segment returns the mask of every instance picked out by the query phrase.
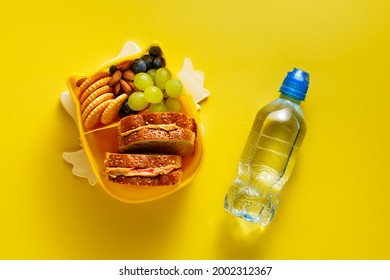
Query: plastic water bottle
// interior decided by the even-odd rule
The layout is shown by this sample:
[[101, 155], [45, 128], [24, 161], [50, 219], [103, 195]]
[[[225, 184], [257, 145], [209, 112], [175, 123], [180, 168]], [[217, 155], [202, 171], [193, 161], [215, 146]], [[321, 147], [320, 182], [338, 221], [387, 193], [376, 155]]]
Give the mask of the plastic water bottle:
[[248, 221], [265, 226], [269, 224], [273, 218], [278, 207], [279, 199], [279, 192], [290, 177], [297, 156], [306, 132], [306, 127], [303, 113], [299, 103], [304, 100], [309, 86], [309, 73], [295, 68], [285, 78], [280, 89], [280, 97], [267, 105], [258, 112], [240, 159], [237, 178], [229, 188], [224, 204], [225, 210]]

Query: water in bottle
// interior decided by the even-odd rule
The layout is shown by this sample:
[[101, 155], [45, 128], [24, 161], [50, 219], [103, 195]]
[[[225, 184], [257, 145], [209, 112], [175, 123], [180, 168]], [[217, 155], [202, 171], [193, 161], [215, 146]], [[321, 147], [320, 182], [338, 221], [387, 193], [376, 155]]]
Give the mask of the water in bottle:
[[299, 103], [304, 100], [309, 86], [309, 74], [295, 67], [285, 78], [281, 87], [279, 98], [270, 103], [260, 110], [257, 114], [239, 162], [238, 176], [229, 188], [224, 204], [225, 210], [248, 221], [265, 226], [269, 224], [273, 218], [278, 207], [279, 199], [279, 192], [290, 177], [296, 158], [306, 132], [306, 127], [303, 113]]

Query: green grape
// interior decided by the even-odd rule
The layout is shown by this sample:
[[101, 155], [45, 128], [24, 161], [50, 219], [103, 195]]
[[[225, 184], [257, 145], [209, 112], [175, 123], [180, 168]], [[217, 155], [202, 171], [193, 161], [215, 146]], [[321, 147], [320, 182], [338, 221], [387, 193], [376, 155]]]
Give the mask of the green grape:
[[182, 93], [183, 87], [183, 86], [180, 80], [172, 78], [168, 81], [167, 82], [165, 86], [165, 90], [168, 96], [173, 97], [177, 97]]
[[139, 111], [145, 109], [149, 104], [149, 103], [145, 98], [144, 93], [140, 91], [139, 91], [131, 94], [128, 99], [128, 104], [131, 109], [135, 111]]
[[158, 68], [155, 74], [155, 80], [156, 86], [160, 88], [161, 90], [165, 89], [165, 86], [168, 80], [169, 81], [171, 79], [171, 75], [170, 71], [166, 68]]
[[154, 82], [154, 85], [156, 85], [155, 81], [155, 77], [156, 71], [158, 69], [152, 69], [154, 68], [150, 69], [151, 70], [147, 71], [147, 74], [151, 76]]
[[141, 90], [145, 90], [148, 87], [153, 85], [154, 83], [153, 78], [149, 75], [147, 73], [141, 72], [134, 76], [134, 83], [137, 88]]
[[149, 112], [163, 112], [167, 111], [165, 104], [162, 102], [159, 103], [151, 104], [149, 108]]
[[166, 101], [165, 100], [165, 104], [167, 111], [178, 112], [180, 112], [182, 109], [182, 104], [180, 100], [176, 98], [172, 97], [168, 97]]
[[159, 103], [163, 100], [163, 95], [162, 90], [155, 86], [150, 86], [146, 88], [144, 92], [145, 99], [149, 102], [154, 104]]

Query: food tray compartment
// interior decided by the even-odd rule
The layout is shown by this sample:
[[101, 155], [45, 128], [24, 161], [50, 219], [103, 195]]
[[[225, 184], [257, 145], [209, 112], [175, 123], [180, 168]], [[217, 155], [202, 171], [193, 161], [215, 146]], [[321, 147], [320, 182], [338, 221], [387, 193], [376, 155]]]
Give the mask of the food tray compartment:
[[[115, 65], [125, 60], [133, 60], [140, 57], [147, 52], [150, 47], [154, 45], [158, 45], [163, 50], [160, 44], [155, 42], [143, 51], [137, 54], [120, 58], [110, 62], [104, 65], [92, 72], [87, 74], [76, 74], [68, 78], [67, 82], [69, 90], [76, 107], [76, 120], [80, 134], [80, 140], [92, 169], [103, 189], [109, 194], [115, 198], [125, 202], [135, 203], [155, 200], [173, 193], [187, 185], [194, 177], [200, 169], [204, 154], [203, 147], [203, 133], [200, 120], [199, 115], [192, 97], [184, 87], [182, 95], [178, 97], [182, 103], [183, 107], [182, 112], [195, 119], [197, 126], [197, 135], [194, 155], [190, 157], [183, 157], [183, 162], [182, 166], [183, 172], [182, 179], [179, 184], [172, 186], [153, 186], [143, 187], [133, 186], [111, 182], [103, 175], [105, 152], [118, 152], [118, 131], [117, 127], [119, 118], [113, 123], [106, 125], [101, 125], [91, 130], [85, 129], [81, 117], [81, 106], [76, 92], [78, 87], [77, 83], [81, 78], [88, 77], [100, 71], [107, 71], [111, 65]], [[173, 77], [177, 78], [176, 74], [169, 67], [169, 59], [164, 55], [167, 63], [165, 67], [169, 69]]]

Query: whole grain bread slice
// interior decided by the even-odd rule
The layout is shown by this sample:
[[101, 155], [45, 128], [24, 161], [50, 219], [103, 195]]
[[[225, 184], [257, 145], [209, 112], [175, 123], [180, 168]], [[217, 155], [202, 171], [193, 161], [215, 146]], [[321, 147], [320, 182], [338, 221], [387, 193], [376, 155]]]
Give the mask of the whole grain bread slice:
[[110, 153], [106, 153], [105, 162], [104, 160], [105, 167], [104, 174], [110, 181], [118, 183], [139, 186], [157, 186], [176, 185], [181, 181], [182, 173], [182, 160], [181, 156], [173, 155], [159, 155], [155, 154], [151, 155], [143, 154], [132, 154]]
[[197, 131], [197, 126], [194, 119], [182, 113], [168, 112], [162, 113], [153, 113], [137, 115], [131, 115], [122, 119], [119, 123], [118, 128], [119, 152], [141, 153], [152, 153], [171, 154], [185, 156], [191, 156], [194, 154]]

